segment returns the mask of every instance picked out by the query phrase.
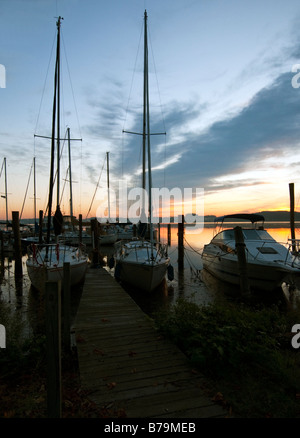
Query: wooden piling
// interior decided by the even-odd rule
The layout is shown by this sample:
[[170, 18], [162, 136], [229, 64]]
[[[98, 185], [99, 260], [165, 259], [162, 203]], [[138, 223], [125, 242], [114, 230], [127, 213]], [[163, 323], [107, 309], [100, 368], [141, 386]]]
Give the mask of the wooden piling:
[[82, 244], [82, 214], [79, 214], [79, 244]]
[[292, 251], [295, 252], [296, 252], [295, 238], [295, 232], [294, 205], [294, 183], [290, 183], [289, 185], [290, 201], [290, 227], [291, 233], [292, 247]]
[[250, 288], [248, 279], [247, 264], [247, 263], [245, 251], [246, 244], [245, 246], [243, 232], [241, 227], [238, 226], [234, 228], [236, 248], [237, 252], [240, 278], [240, 290], [242, 295], [249, 295], [250, 293]]
[[171, 225], [169, 222], [168, 227], [168, 246], [171, 246]]
[[179, 271], [182, 271], [184, 268], [184, 215], [182, 215], [181, 223], [180, 221], [178, 224], [178, 267]]
[[14, 247], [15, 269], [15, 278], [19, 279], [21, 278], [23, 274], [22, 265], [22, 252], [20, 235], [19, 216], [19, 212], [17, 211], [13, 211], [12, 214], [12, 222], [14, 238]]
[[70, 282], [71, 277], [70, 274], [70, 262], [64, 262], [63, 271], [63, 345], [66, 352], [68, 352], [71, 350], [70, 329], [70, 306], [71, 300], [70, 289], [71, 291]]
[[47, 369], [47, 408], [48, 418], [61, 418], [61, 282], [46, 282], [45, 295], [46, 313], [45, 311], [46, 321], [46, 347]]
[[93, 260], [93, 265], [96, 266], [99, 264], [99, 240], [98, 227], [98, 223], [97, 219], [92, 219], [91, 222], [92, 237], [93, 253], [92, 262]]
[[1, 276], [3, 276], [4, 275], [5, 265], [4, 245], [4, 242], [3, 231], [0, 231], [0, 243], [1, 261]]
[[40, 210], [39, 213], [39, 244], [42, 244], [43, 238], [43, 210]]

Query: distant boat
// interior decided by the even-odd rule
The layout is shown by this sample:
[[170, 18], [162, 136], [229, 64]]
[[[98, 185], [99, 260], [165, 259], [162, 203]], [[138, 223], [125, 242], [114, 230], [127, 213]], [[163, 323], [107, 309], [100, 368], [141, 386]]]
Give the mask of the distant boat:
[[[154, 242], [152, 218], [152, 203], [151, 199], [152, 177], [151, 161], [150, 138], [149, 107], [148, 54], [147, 27], [147, 13], [145, 10], [144, 17], [144, 99], [143, 106], [144, 118], [142, 138], [143, 138], [143, 151], [144, 157], [143, 162], [145, 162], [146, 148], [147, 144], [149, 189], [149, 229], [150, 237], [149, 242], [143, 238], [136, 239], [125, 243], [116, 244], [117, 250], [115, 256], [115, 277], [118, 279], [142, 290], [150, 292], [156, 288], [162, 283], [166, 276], [170, 260], [163, 248]], [[143, 165], [143, 187], [145, 190], [145, 180], [146, 170]], [[146, 225], [146, 222], [140, 225]]]
[[117, 236], [117, 240], [131, 240], [133, 237], [133, 225], [130, 225], [120, 226], [118, 223], [115, 228], [116, 228]]
[[108, 202], [108, 222], [106, 225], [102, 224], [100, 224], [100, 232], [99, 239], [100, 245], [113, 245], [117, 240], [117, 231], [113, 224], [112, 226], [110, 223], [111, 218], [110, 213], [110, 195], [109, 174], [109, 152], [106, 153], [107, 171], [107, 180]]
[[[58, 243], [58, 237], [62, 231], [62, 225], [63, 219], [59, 203], [59, 167], [60, 145], [59, 95], [60, 85], [60, 35], [61, 17], [58, 17], [57, 26], [57, 44], [55, 70], [55, 79], [52, 124], [51, 149], [51, 160], [49, 189], [48, 212], [48, 218], [46, 244], [41, 246], [32, 244], [26, 263], [28, 274], [31, 282], [34, 287], [41, 291], [45, 291], [45, 285], [47, 281], [54, 281], [63, 280], [64, 272], [64, 263], [70, 263], [70, 278], [71, 286], [78, 284], [84, 280], [88, 262], [88, 258], [86, 254], [82, 252], [81, 247], [76, 248]], [[50, 245], [51, 216], [54, 179], [54, 169], [55, 139], [57, 146], [57, 166], [58, 170], [57, 185], [57, 205], [55, 214], [53, 218], [53, 224], [57, 242]], [[57, 135], [55, 131], [57, 123]]]
[[101, 226], [100, 228], [100, 232], [99, 239], [100, 245], [113, 245], [117, 240], [117, 231], [114, 226]]
[[[250, 287], [261, 290], [271, 291], [281, 286], [285, 278], [291, 274], [300, 274], [300, 266], [298, 258], [293, 256], [288, 248], [276, 241], [264, 228], [264, 216], [257, 214], [232, 214], [216, 218], [215, 221], [220, 223], [221, 231], [214, 236], [210, 243], [205, 245], [202, 253], [203, 267], [219, 280], [235, 285], [240, 285], [240, 279], [238, 259], [236, 248], [235, 235], [234, 228], [226, 228], [225, 220], [227, 219], [238, 221], [245, 220], [251, 222], [252, 226], [242, 227], [245, 246], [247, 275]], [[261, 225], [257, 226], [260, 221]]]

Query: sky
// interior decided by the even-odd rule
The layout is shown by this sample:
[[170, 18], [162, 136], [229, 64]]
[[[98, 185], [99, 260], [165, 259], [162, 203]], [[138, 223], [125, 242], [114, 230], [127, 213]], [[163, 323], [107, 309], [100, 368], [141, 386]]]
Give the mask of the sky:
[[[4, 157], [6, 158], [8, 215], [11, 219], [11, 211], [19, 211], [22, 218], [32, 218], [34, 214], [33, 157], [36, 163], [36, 193], [37, 211], [46, 209], [49, 183], [51, 141], [37, 136], [51, 136], [56, 27], [57, 16], [63, 17], [61, 28], [61, 136], [69, 126], [71, 134], [73, 208], [75, 216], [82, 214], [83, 218], [95, 216], [107, 184], [106, 152], [109, 152], [109, 180], [111, 189], [117, 191], [125, 181], [129, 189], [141, 186], [141, 136], [129, 134], [123, 131], [142, 132], [143, 31], [144, 11], [148, 13], [150, 122], [151, 135], [152, 186], [158, 188], [178, 189], [205, 190], [200, 202], [205, 215], [289, 209], [289, 183], [295, 183], [296, 210], [299, 203], [300, 187], [300, 2], [294, 0], [125, 0], [0, 0], [0, 194], [5, 195]], [[62, 193], [61, 208], [64, 214], [69, 214], [68, 152], [67, 143], [63, 142], [60, 186]], [[5, 219], [6, 210], [5, 198], [0, 197], [0, 219]]]

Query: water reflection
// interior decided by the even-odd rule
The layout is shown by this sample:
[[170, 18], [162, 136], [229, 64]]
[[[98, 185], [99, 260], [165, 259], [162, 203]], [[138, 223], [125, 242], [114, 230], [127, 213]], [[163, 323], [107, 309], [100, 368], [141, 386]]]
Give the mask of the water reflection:
[[[177, 226], [173, 225], [171, 229], [170, 243], [168, 247], [169, 256], [174, 270], [174, 277], [172, 281], [166, 279], [159, 289], [149, 294], [134, 289], [126, 285], [122, 285], [126, 291], [147, 314], [152, 315], [160, 309], [166, 309], [180, 298], [186, 298], [198, 304], [207, 304], [212, 302], [226, 300], [239, 295], [238, 289], [218, 281], [203, 269], [201, 257], [203, 246], [211, 240], [216, 230], [212, 227], [205, 228], [200, 231], [186, 226], [184, 240], [184, 270], [178, 270], [178, 245]], [[29, 331], [34, 332], [42, 330], [44, 306], [43, 296], [32, 288], [26, 269], [26, 263], [27, 255], [22, 258], [23, 276], [21, 280], [16, 280], [14, 274], [14, 260], [10, 257], [6, 258], [4, 275], [0, 277], [0, 299], [11, 304], [12, 308], [20, 312], [20, 316], [27, 324]], [[283, 288], [283, 296], [291, 308], [300, 308], [300, 279], [295, 279], [294, 288]], [[269, 233], [279, 242], [286, 244], [290, 234], [288, 226], [268, 229]], [[102, 262], [110, 274], [114, 276], [114, 271], [107, 267], [109, 260], [113, 255], [115, 249], [111, 246], [102, 246], [100, 250]], [[82, 292], [82, 286], [72, 293], [71, 318], [75, 317]], [[168, 244], [168, 227], [161, 226], [160, 237], [162, 243]], [[275, 295], [271, 297], [276, 303], [279, 297]]]

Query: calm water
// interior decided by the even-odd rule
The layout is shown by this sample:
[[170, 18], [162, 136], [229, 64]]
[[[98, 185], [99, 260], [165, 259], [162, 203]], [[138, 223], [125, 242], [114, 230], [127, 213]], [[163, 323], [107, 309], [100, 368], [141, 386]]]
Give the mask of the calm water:
[[[156, 311], [162, 308], [167, 308], [180, 297], [187, 298], [199, 304], [204, 304], [218, 300], [226, 299], [226, 286], [215, 280], [208, 274], [202, 272], [202, 266], [201, 253], [204, 245], [210, 241], [216, 232], [214, 227], [206, 227], [200, 231], [186, 226], [184, 241], [184, 272], [178, 272], [178, 245], [177, 226], [173, 226], [171, 230], [171, 244], [169, 248], [169, 254], [174, 271], [174, 281], [167, 280], [164, 285], [152, 294], [146, 294], [125, 286], [125, 289], [145, 312], [151, 315]], [[0, 284], [0, 298], [8, 303], [19, 312], [23, 319], [31, 326], [31, 319], [43, 313], [43, 305], [38, 294], [31, 289], [26, 269], [26, 256], [23, 256], [23, 278], [20, 284], [16, 284], [14, 276], [14, 260], [6, 258], [7, 265], [4, 276]], [[279, 242], [286, 244], [291, 235], [287, 223], [274, 225], [266, 226], [270, 234]], [[103, 247], [101, 251], [105, 261], [109, 259], [113, 254], [113, 247]], [[74, 295], [72, 308], [75, 315], [82, 291], [80, 289]], [[161, 241], [167, 244], [167, 227], [161, 227]], [[300, 293], [297, 289], [293, 296], [293, 305], [297, 305]], [[300, 238], [300, 232], [296, 229], [296, 238]], [[112, 271], [107, 267], [106, 269], [113, 275]], [[232, 293], [232, 286], [227, 290]]]

